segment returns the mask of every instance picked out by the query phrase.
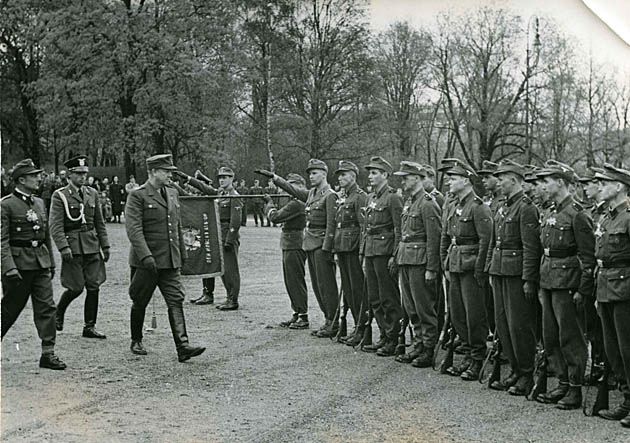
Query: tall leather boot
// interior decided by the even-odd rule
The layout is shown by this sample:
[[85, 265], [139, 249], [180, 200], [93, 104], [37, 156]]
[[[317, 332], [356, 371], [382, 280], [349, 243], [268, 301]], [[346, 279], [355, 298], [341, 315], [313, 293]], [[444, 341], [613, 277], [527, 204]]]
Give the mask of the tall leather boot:
[[563, 410], [568, 410], [577, 409], [581, 407], [582, 403], [582, 390], [581, 386], [570, 386], [568, 391], [566, 395], [562, 399], [558, 401], [556, 408]]
[[106, 339], [105, 335], [96, 331], [95, 326], [98, 312], [99, 290], [88, 290], [86, 296], [84, 307], [84, 320], [83, 337], [89, 338]]
[[189, 345], [183, 309], [180, 305], [179, 307], [170, 307], [168, 310], [169, 321], [173, 337], [176, 347], [178, 355], [178, 361], [183, 362], [188, 360], [192, 357], [198, 356], [205, 351], [205, 347], [193, 347]]
[[134, 305], [132, 305], [130, 315], [130, 320], [131, 340], [134, 342], [142, 342], [143, 334], [143, 330], [145, 314], [145, 309], [137, 307]]
[[191, 303], [198, 305], [205, 305], [214, 303], [214, 292], [215, 282], [214, 278], [204, 278], [202, 281], [203, 287], [202, 294], [199, 298], [195, 299], [191, 299]]
[[64, 322], [64, 318], [66, 310], [70, 303], [80, 295], [82, 291], [76, 292], [77, 291], [66, 290], [61, 296], [56, 308], [56, 328], [59, 332], [63, 330]]

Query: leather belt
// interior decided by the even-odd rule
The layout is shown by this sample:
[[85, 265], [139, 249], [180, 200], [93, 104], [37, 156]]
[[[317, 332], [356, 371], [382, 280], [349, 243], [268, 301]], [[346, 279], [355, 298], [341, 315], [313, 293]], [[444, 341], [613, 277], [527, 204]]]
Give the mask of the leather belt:
[[74, 232], [78, 232], [76, 231], [83, 232], [90, 231], [94, 229], [94, 224], [82, 224], [82, 225], [71, 227], [64, 227], [64, 231], [65, 233]]
[[41, 246], [45, 244], [45, 240], [10, 240], [9, 242], [10, 246], [19, 247], [25, 247], [36, 248]]
[[406, 243], [422, 243], [426, 244], [426, 237], [422, 236], [407, 236], [403, 235], [401, 239], [401, 242]]
[[306, 225], [307, 228], [312, 229], [326, 229], [326, 225], [312, 224], [309, 222], [307, 222]]
[[617, 261], [611, 260], [607, 261], [605, 260], [597, 259], [597, 263], [598, 267], [603, 269], [618, 268], [630, 267], [630, 259], [628, 260], [615, 260]]
[[495, 243], [495, 247], [496, 249], [505, 250], [521, 250], [523, 249], [523, 245], [519, 243], [504, 243], [501, 241], [496, 241]]
[[465, 246], [469, 246], [476, 245], [479, 243], [479, 239], [474, 239], [462, 238], [452, 237], [451, 239], [451, 243], [452, 245]]
[[388, 226], [376, 227], [367, 227], [366, 230], [367, 234], [373, 235], [390, 232], [393, 232], [393, 225], [386, 225]]
[[577, 248], [563, 249], [556, 249], [544, 248], [543, 253], [546, 256], [552, 258], [566, 258], [577, 255]]
[[303, 232], [303, 228], [287, 229], [283, 228], [282, 231], [283, 232]]
[[359, 227], [361, 226], [355, 221], [351, 222], [345, 222], [347, 223], [341, 222], [337, 223], [337, 228], [344, 229], [342, 228]]

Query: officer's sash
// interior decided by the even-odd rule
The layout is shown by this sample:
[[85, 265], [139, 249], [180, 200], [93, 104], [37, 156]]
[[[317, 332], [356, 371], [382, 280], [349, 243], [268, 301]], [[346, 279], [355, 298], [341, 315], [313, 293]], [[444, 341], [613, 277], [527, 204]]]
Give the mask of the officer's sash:
[[205, 196], [180, 196], [181, 208], [181, 224], [187, 256], [182, 267], [182, 275], [198, 275], [204, 277], [214, 277], [223, 275], [224, 269], [224, 262], [219, 215], [216, 200]]

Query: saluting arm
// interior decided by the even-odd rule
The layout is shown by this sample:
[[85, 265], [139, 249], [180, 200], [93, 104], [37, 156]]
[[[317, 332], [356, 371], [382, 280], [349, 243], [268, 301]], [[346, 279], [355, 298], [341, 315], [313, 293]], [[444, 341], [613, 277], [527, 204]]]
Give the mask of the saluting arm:
[[273, 175], [273, 180], [276, 185], [294, 197], [306, 203], [309, 193], [308, 189], [299, 188], [288, 182], [283, 178], [277, 175]]
[[267, 216], [272, 223], [283, 223], [298, 217], [304, 213], [304, 206], [299, 202], [295, 200], [291, 200], [291, 201], [278, 210], [272, 202], [268, 203], [266, 207], [266, 211]]

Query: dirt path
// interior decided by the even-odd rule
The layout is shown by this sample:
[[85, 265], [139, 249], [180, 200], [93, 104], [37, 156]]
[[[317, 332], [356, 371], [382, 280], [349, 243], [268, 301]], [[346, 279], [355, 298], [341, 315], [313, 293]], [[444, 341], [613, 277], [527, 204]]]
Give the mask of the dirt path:
[[[127, 242], [122, 225], [108, 225], [113, 246], [107, 281], [102, 290], [98, 327], [109, 336], [103, 343], [80, 338], [82, 323], [82, 298], [73, 303], [67, 312], [66, 329], [58, 335], [58, 351], [70, 368], [63, 372], [41, 370], [36, 366], [39, 352], [30, 304], [2, 343], [2, 441], [58, 441], [69, 442], [138, 441], [145, 442], [250, 441], [273, 442], [314, 441], [429, 441], [534, 441], [547, 442], [628, 441], [630, 435], [617, 424], [583, 416], [581, 411], [567, 412], [487, 390], [476, 382], [466, 383], [427, 370], [417, 369], [310, 336], [307, 331], [288, 331], [274, 326], [291, 312], [283, 286], [278, 246], [279, 228], [244, 228], [241, 251], [242, 295], [240, 311], [221, 313], [212, 307], [196, 307], [186, 303], [186, 316], [191, 342], [209, 347], [205, 354], [184, 364], [178, 364], [162, 298], [156, 297], [158, 330], [146, 334], [145, 343], [150, 355], [141, 357], [129, 353]], [[198, 296], [200, 281], [188, 278], [184, 281], [188, 296]], [[321, 320], [312, 292], [310, 296], [312, 323], [318, 327]], [[218, 282], [216, 297], [221, 302], [225, 294]], [[57, 279], [55, 283], [55, 299], [62, 293]]]

